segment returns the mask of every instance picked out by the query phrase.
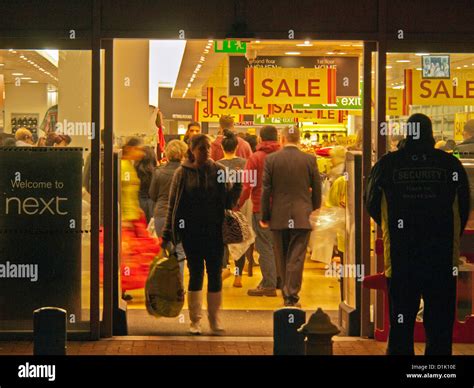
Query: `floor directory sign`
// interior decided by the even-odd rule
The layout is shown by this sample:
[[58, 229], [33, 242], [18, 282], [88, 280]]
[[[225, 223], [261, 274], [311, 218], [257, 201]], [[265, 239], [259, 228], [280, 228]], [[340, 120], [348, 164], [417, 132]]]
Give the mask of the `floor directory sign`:
[[81, 206], [82, 148], [55, 148], [17, 147], [0, 149], [0, 324], [6, 321], [31, 320], [34, 309], [48, 306], [64, 308], [71, 315], [80, 317], [81, 281]]

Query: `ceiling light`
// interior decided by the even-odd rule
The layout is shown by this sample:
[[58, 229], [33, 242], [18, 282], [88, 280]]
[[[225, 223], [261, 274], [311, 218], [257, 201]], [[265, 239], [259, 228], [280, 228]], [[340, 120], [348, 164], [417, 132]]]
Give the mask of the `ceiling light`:
[[400, 86], [396, 86], [391, 89], [404, 89], [404, 86], [402, 85]]
[[21, 77], [22, 80], [31, 80], [31, 77]]
[[385, 67], [387, 68], [385, 69], [390, 69], [393, 67], [389, 65]]
[[211, 39], [207, 41], [209, 42], [207, 43], [213, 43], [213, 40]]
[[301, 47], [312, 47], [313, 45], [310, 41], [306, 40], [303, 44], [299, 43], [300, 44], [296, 44], [296, 46]]
[[192, 87], [192, 84], [190, 83], [189, 82], [187, 86], [188, 88]]
[[21, 73], [12, 73], [12, 75], [17, 76], [21, 76], [25, 74]]
[[412, 61], [408, 60], [398, 60], [395, 62], [400, 63], [408, 63]]
[[39, 83], [39, 81], [31, 80], [32, 81], [27, 81], [30, 83]]
[[327, 55], [333, 55], [336, 53], [329, 51], [331, 52], [326, 52]]
[[431, 55], [428, 53], [417, 53], [414, 55], [418, 56], [422, 56]]
[[353, 44], [353, 47], [363, 47], [363, 44]]
[[339, 46], [344, 47], [349, 47], [352, 45], [348, 44], [342, 44]]
[[416, 68], [416, 70], [421, 71], [422, 71], [422, 68]]
[[5, 64], [4, 63], [0, 63], [0, 66], [4, 66]]
[[341, 55], [345, 55], [347, 53], [344, 52], [340, 52], [337, 54]]
[[468, 67], [468, 65], [464, 65], [463, 67]]
[[285, 52], [285, 55], [299, 55], [302, 53], [294, 51], [288, 51], [290, 52]]
[[460, 66], [455, 68], [458, 69], [458, 70], [462, 68]]
[[204, 51], [205, 54], [208, 54], [209, 52], [208, 48], [207, 50], [206, 48]]

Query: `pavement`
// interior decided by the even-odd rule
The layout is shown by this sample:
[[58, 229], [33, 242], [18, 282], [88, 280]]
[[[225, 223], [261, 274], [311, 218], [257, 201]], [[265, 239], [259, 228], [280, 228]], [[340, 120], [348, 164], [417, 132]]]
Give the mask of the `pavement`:
[[[247, 356], [252, 355], [273, 355], [273, 339], [269, 337], [208, 337], [204, 336], [194, 337], [138, 337], [128, 336], [126, 337], [116, 337], [109, 339], [102, 339], [98, 341], [70, 341], [67, 345], [67, 355], [233, 355]], [[333, 355], [385, 355], [386, 343], [368, 339], [349, 337], [336, 337], [333, 346]], [[0, 356], [15, 355], [33, 355], [33, 343], [29, 341], [0, 341]], [[474, 355], [474, 344], [453, 344], [453, 355]], [[417, 355], [422, 355], [424, 350], [424, 343], [415, 343], [415, 351]]]

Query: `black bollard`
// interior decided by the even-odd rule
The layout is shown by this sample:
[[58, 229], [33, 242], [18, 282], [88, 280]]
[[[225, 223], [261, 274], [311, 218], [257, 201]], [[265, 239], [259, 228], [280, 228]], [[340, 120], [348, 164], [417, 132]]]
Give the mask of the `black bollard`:
[[305, 322], [306, 317], [305, 311], [297, 308], [286, 307], [275, 311], [274, 314], [274, 355], [305, 355], [304, 335], [298, 332], [298, 328]]
[[54, 307], [44, 307], [34, 311], [34, 355], [66, 355], [67, 323], [67, 315], [66, 310]]

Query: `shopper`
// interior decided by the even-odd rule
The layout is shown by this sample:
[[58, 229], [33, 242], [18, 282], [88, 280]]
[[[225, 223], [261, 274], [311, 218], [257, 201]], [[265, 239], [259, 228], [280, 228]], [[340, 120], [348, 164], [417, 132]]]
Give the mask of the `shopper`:
[[258, 139], [256, 135], [253, 135], [248, 133], [244, 136], [244, 140], [250, 145], [252, 153], [255, 153], [257, 149]]
[[[122, 266], [129, 269], [128, 274], [132, 273], [131, 268], [134, 268], [138, 261], [134, 254], [129, 248], [132, 244], [128, 243], [134, 241], [136, 236], [136, 224], [142, 217], [142, 212], [139, 204], [138, 193], [140, 186], [140, 181], [137, 175], [134, 163], [142, 159], [144, 155], [142, 141], [139, 137], [130, 137], [127, 141], [122, 150], [121, 171], [121, 203], [122, 237], [122, 245], [128, 248], [123, 250], [122, 259]], [[122, 290], [122, 299], [129, 301], [133, 297], [125, 292], [134, 288], [131, 281], [131, 276], [121, 276]]]
[[202, 290], [205, 264], [208, 277], [207, 296], [208, 314], [210, 326], [213, 333], [220, 334], [223, 330], [220, 323], [219, 314], [222, 298], [222, 280], [221, 275], [224, 246], [223, 241], [222, 230], [225, 208], [229, 209], [234, 207], [240, 194], [241, 185], [237, 183], [233, 184], [227, 183], [218, 178], [224, 172], [224, 167], [210, 159], [210, 141], [206, 135], [200, 134], [191, 138], [187, 158], [174, 174], [170, 190], [170, 197], [167, 216], [163, 233], [163, 246], [167, 245], [170, 240], [174, 243], [182, 242], [187, 259], [187, 263], [190, 274], [188, 290], [188, 300], [191, 325], [190, 332], [198, 335], [201, 331]]
[[454, 140], [452, 139], [448, 139], [445, 144], [444, 147], [441, 148], [442, 150], [449, 153], [453, 153], [453, 151], [456, 146], [456, 144]]
[[72, 141], [71, 137], [68, 135], [59, 134], [57, 137], [54, 147], [66, 147], [70, 145]]
[[197, 122], [192, 122], [188, 124], [188, 127], [183, 139], [184, 142], [188, 145], [191, 138], [196, 135], [201, 133], [201, 127], [199, 123]]
[[1, 133], [0, 134], [0, 147], [11, 147], [16, 145], [16, 143], [15, 136], [11, 134]]
[[[238, 144], [237, 136], [231, 131], [226, 129], [223, 133], [223, 137], [221, 145], [224, 153], [224, 158], [218, 161], [219, 163], [225, 166], [229, 171], [244, 171], [246, 160], [236, 156], [236, 151]], [[240, 257], [235, 259], [236, 270], [234, 274], [234, 280], [233, 287], [242, 288], [242, 275], [245, 263], [245, 253]], [[224, 253], [223, 268], [223, 279], [227, 278], [230, 274], [228, 259], [229, 259], [229, 250], [227, 246]]]
[[16, 146], [19, 147], [32, 147], [34, 144], [32, 133], [27, 128], [21, 127], [15, 133]]
[[470, 158], [474, 157], [474, 118], [466, 122], [464, 126], [463, 137], [463, 142], [457, 145], [454, 150], [455, 153], [459, 153], [460, 158]]
[[424, 301], [424, 313], [423, 320], [426, 336], [425, 355], [449, 355], [452, 351], [452, 336], [455, 314], [457, 269], [459, 257], [459, 240], [467, 221], [469, 212], [469, 187], [466, 172], [458, 159], [443, 151], [434, 149], [434, 141], [431, 120], [423, 114], [413, 114], [408, 120], [408, 125], [414, 130], [409, 132], [404, 148], [383, 156], [374, 166], [369, 177], [365, 201], [368, 212], [381, 228], [384, 238], [384, 258], [389, 296], [390, 318], [390, 330], [387, 353], [391, 355], [414, 355], [414, 326], [421, 296]]
[[149, 194], [150, 186], [153, 176], [153, 174], [157, 165], [156, 156], [154, 150], [148, 146], [144, 146], [143, 149], [144, 155], [142, 159], [137, 162], [135, 166], [139, 180], [140, 180], [139, 197], [140, 208], [144, 211], [146, 219], [147, 224], [149, 223], [153, 215], [154, 203]]
[[305, 257], [311, 230], [311, 225], [309, 221], [310, 213], [321, 207], [321, 181], [315, 156], [302, 152], [298, 147], [300, 140], [300, 130], [293, 126], [284, 128], [282, 135], [282, 141], [283, 149], [267, 156], [264, 167], [263, 188], [261, 203], [262, 218], [259, 224], [264, 228], [270, 227], [272, 231], [278, 272], [282, 280], [282, 290], [285, 306], [293, 306], [300, 307], [298, 294], [301, 288]]
[[277, 286], [277, 272], [274, 252], [272, 232], [267, 228], [263, 228], [260, 224], [261, 218], [261, 206], [262, 184], [265, 160], [267, 156], [279, 150], [281, 145], [278, 142], [278, 132], [275, 126], [264, 126], [260, 131], [260, 142], [256, 148], [256, 152], [248, 159], [245, 169], [248, 175], [255, 173], [256, 179], [253, 185], [250, 181], [244, 183], [242, 194], [239, 201], [239, 207], [243, 206], [246, 200], [251, 196], [252, 204], [252, 222], [255, 233], [256, 233], [255, 246], [259, 254], [259, 262], [262, 275], [262, 279], [259, 284], [255, 289], [249, 289], [247, 292], [249, 296], [277, 296], [276, 290]]
[[[163, 237], [163, 230], [168, 210], [169, 195], [172, 178], [174, 173], [184, 159], [188, 148], [184, 142], [179, 140], [172, 140], [166, 145], [165, 152], [167, 163], [158, 167], [154, 172], [149, 191], [149, 195], [151, 199], [155, 204], [154, 209], [154, 215], [155, 231], [158, 237]], [[181, 243], [176, 245], [176, 252], [182, 276], [184, 280], [184, 263], [185, 255], [183, 247]]]
[[[232, 116], [224, 115], [219, 119], [219, 134], [216, 139], [211, 146], [211, 158], [215, 161], [222, 159], [224, 156], [221, 145], [223, 137], [223, 131], [227, 129], [235, 133], [234, 126], [234, 120]], [[247, 159], [251, 156], [252, 152], [249, 144], [244, 140], [240, 137], [237, 137], [238, 143], [236, 154], [237, 156], [242, 158]]]

